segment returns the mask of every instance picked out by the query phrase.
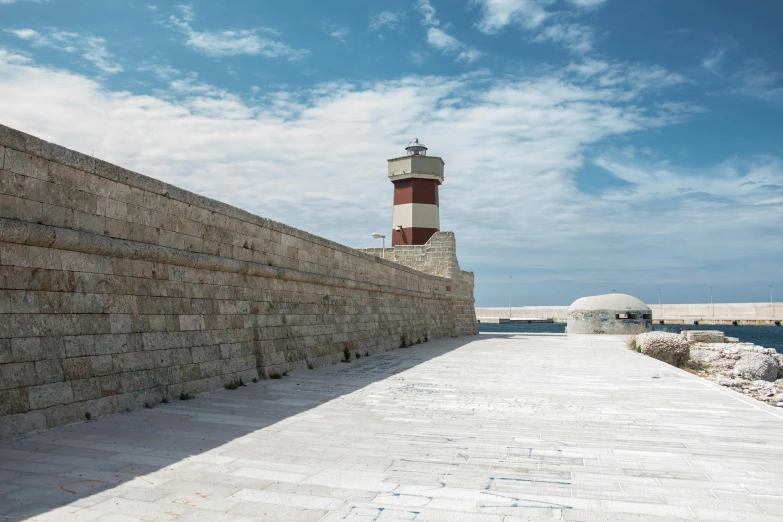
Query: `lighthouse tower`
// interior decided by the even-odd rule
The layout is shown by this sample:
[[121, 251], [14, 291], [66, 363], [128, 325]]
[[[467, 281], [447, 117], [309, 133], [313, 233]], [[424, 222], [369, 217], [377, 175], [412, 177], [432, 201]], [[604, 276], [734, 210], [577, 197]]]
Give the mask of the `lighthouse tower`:
[[440, 229], [438, 187], [444, 182], [444, 161], [439, 157], [427, 156], [427, 148], [415, 138], [406, 148], [407, 155], [388, 160], [388, 176], [394, 187], [392, 246], [403, 245], [423, 245]]

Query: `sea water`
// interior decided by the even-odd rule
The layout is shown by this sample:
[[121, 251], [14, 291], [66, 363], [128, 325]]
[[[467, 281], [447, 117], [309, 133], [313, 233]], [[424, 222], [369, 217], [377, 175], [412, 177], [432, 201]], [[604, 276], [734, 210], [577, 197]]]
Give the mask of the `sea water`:
[[[742, 342], [750, 343], [767, 348], [772, 348], [783, 354], [783, 327], [773, 326], [734, 326], [712, 325], [678, 325], [674, 324], [666, 325], [653, 324], [653, 330], [680, 333], [681, 329], [702, 330], [718, 330], [724, 332], [726, 336], [738, 338]], [[490, 324], [480, 323], [479, 332], [509, 332], [532, 333], [564, 333], [566, 324], [562, 323], [500, 324]]]

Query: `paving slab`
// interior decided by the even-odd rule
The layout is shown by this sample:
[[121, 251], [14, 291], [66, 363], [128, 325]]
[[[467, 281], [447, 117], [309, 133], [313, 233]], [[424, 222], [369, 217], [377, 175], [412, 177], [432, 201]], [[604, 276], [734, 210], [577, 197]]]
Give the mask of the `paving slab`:
[[537, 520], [615, 521], [706, 520], [783, 521], [783, 412], [627, 349], [620, 337], [511, 334], [483, 334], [469, 338], [440, 340], [242, 387], [38, 433], [0, 446], [0, 520], [75, 521], [101, 520], [254, 521], [464, 521], [511, 522]]

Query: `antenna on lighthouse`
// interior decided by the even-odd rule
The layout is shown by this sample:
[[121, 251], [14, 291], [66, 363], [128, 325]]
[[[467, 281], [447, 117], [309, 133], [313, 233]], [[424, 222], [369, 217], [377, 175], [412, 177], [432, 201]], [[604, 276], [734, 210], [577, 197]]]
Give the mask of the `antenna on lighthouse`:
[[414, 138], [406, 147], [407, 155], [412, 156], [426, 156], [427, 147], [423, 144], [419, 142], [418, 138]]

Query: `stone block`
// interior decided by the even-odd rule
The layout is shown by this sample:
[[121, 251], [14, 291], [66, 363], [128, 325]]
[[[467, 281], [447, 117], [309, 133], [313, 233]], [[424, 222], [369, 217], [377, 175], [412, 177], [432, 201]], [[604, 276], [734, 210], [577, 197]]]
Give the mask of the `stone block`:
[[91, 357], [75, 357], [62, 360], [61, 365], [64, 375], [65, 380], [69, 380], [84, 379], [92, 376], [92, 367], [90, 361]]
[[180, 329], [184, 331], [191, 330], [204, 330], [206, 326], [204, 317], [200, 315], [180, 315], [179, 317]]
[[47, 359], [43, 360], [35, 361], [35, 369], [37, 377], [37, 384], [45, 384], [55, 382], [62, 382], [64, 379], [64, 373], [59, 359]]
[[11, 339], [5, 338], [7, 339], [0, 339], [0, 364], [3, 364], [12, 362]]
[[199, 364], [190, 364], [182, 366], [181, 371], [182, 381], [195, 381], [203, 378]]
[[95, 355], [95, 337], [90, 335], [85, 335], [83, 336], [70, 336], [64, 338], [65, 350], [68, 358]]
[[82, 402], [78, 403], [74, 403], [55, 405], [47, 408], [42, 411], [46, 419], [47, 427], [53, 427], [60, 426], [77, 422], [82, 422], [87, 420], [87, 412], [86, 403]]
[[81, 170], [70, 167], [57, 162], [52, 162], [49, 171], [49, 181], [61, 186], [73, 189], [84, 190], [87, 184], [89, 174]]
[[113, 361], [113, 357], [110, 355], [103, 355], [99, 356], [94, 356], [89, 358], [90, 366], [90, 372], [92, 376], [101, 376], [110, 374], [114, 372]]
[[102, 396], [101, 382], [99, 378], [90, 378], [86, 379], [70, 381], [73, 392], [73, 401], [78, 402], [86, 400], [98, 398]]
[[721, 343], [725, 342], [725, 337], [724, 332], [720, 331], [705, 330], [701, 331], [697, 330], [689, 330], [685, 332], [688, 342], [693, 343], [699, 342], [708, 343]]
[[75, 272], [84, 272], [100, 274], [111, 274], [112, 270], [110, 258], [77, 252], [62, 251], [61, 256], [62, 269]]
[[4, 170], [46, 181], [48, 181], [48, 177], [49, 162], [42, 158], [12, 149], [6, 149], [3, 166]]
[[[38, 293], [24, 290], [0, 290], [0, 313], [11, 314], [11, 313], [26, 314], [35, 314], [40, 312], [39, 305], [39, 298]], [[24, 332], [18, 328], [16, 330], [17, 335], [24, 335]]]
[[31, 259], [31, 267], [52, 270], [61, 270], [60, 251], [52, 249], [36, 247], [31, 246], [29, 252]]
[[74, 210], [60, 206], [43, 203], [42, 210], [41, 224], [64, 228], [73, 228], [74, 224]]
[[29, 407], [27, 388], [13, 388], [15, 389], [0, 390], [0, 416], [27, 412], [30, 408]]
[[33, 386], [28, 389], [29, 399], [31, 409], [36, 410], [50, 407], [55, 405], [66, 404], [73, 402], [73, 391], [70, 382], [60, 382], [41, 385]]
[[122, 393], [122, 389], [121, 376], [118, 374], [113, 374], [100, 377], [101, 394], [104, 396], [118, 395], [118, 394]]
[[28, 246], [8, 243], [0, 243], [0, 262], [4, 265], [23, 267], [31, 267], [31, 261], [30, 250]]
[[48, 358], [48, 354], [44, 353], [42, 345], [41, 338], [37, 337], [30, 337], [28, 338], [16, 338], [11, 340], [11, 345], [13, 356], [13, 360], [16, 362], [21, 362], [34, 361]]
[[110, 355], [138, 351], [142, 351], [142, 339], [140, 334], [111, 334], [109, 335], [98, 335], [94, 336], [95, 342], [95, 355]]
[[104, 235], [114, 238], [125, 239], [130, 239], [131, 235], [131, 224], [127, 222], [106, 217], [104, 220]]
[[37, 378], [34, 363], [30, 362], [16, 363], [0, 364], [0, 390], [25, 387], [35, 385]]
[[121, 379], [121, 388], [124, 393], [128, 393], [146, 389], [150, 387], [150, 379], [147, 371], [141, 370], [136, 371], [131, 371], [123, 373], [120, 377]]
[[97, 215], [121, 221], [127, 221], [128, 215], [128, 205], [120, 201], [103, 197], [97, 199]]
[[73, 214], [74, 219], [73, 224], [74, 229], [97, 234], [103, 234], [105, 230], [105, 221], [104, 217], [75, 210]]
[[192, 359], [193, 363], [200, 363], [217, 360], [221, 358], [220, 346], [199, 346], [191, 349]]
[[13, 414], [0, 416], [0, 440], [13, 438], [28, 433], [46, 428], [46, 417], [42, 412], [36, 411], [18, 414]]
[[118, 334], [131, 333], [133, 330], [133, 322], [131, 314], [111, 314], [110, 318], [111, 332], [113, 334]]
[[43, 207], [42, 203], [4, 194], [0, 194], [0, 217], [15, 219], [37, 223], [42, 220]]
[[78, 330], [81, 335], [91, 335], [96, 336], [102, 334], [110, 334], [111, 330], [109, 314], [76, 314], [78, 321]]

